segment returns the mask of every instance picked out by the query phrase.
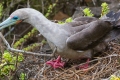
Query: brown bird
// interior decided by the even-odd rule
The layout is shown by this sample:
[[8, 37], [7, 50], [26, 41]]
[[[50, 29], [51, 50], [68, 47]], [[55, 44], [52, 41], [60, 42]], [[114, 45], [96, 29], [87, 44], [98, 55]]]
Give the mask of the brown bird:
[[26, 22], [30, 24], [36, 28], [46, 39], [48, 42], [52, 50], [53, 50], [59, 55], [60, 55], [58, 59], [51, 62], [51, 61], [46, 62], [55, 68], [62, 67], [64, 66], [64, 63], [60, 62], [60, 56], [70, 59], [77, 59], [85, 57], [87, 58], [91, 58], [93, 53], [94, 53], [98, 52], [102, 50], [106, 47], [106, 43], [111, 40], [115, 38], [119, 35], [120, 31], [119, 26], [119, 20], [120, 12], [115, 13], [111, 12], [110, 12], [106, 15], [103, 17], [99, 19], [92, 17], [81, 17], [77, 18], [71, 22], [70, 23], [60, 24], [59, 24], [52, 22], [45, 17], [44, 16], [43, 14], [36, 10], [31, 8], [24, 8], [14, 11], [10, 16], [10, 17], [0, 24], [0, 29], [2, 29], [11, 25], [20, 23], [21, 22]]

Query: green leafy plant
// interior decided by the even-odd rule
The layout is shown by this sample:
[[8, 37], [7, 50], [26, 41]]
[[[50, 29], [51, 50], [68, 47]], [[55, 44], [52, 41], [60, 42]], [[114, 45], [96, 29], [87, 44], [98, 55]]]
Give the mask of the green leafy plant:
[[45, 15], [47, 18], [50, 14], [51, 12], [52, 14], [52, 10], [56, 5], [56, 3], [51, 4], [53, 5], [49, 5], [47, 13]]
[[[101, 18], [104, 14], [105, 15], [110, 11], [107, 3], [105, 2], [101, 4], [102, 9], [101, 16]], [[91, 17], [95, 15], [93, 14], [92, 14], [91, 10], [89, 8], [85, 8], [83, 11], [85, 17], [86, 16]]]
[[27, 80], [25, 79], [26, 75], [26, 74], [22, 72], [20, 75], [19, 80]]
[[66, 19], [65, 22], [65, 23], [72, 22], [73, 18], [72, 20], [72, 17], [70, 17]]
[[10, 73], [15, 71], [16, 67], [15, 68], [16, 62], [16, 60], [18, 65], [22, 60], [23, 62], [23, 58], [24, 59], [22, 54], [20, 54], [17, 56], [13, 55], [9, 52], [8, 51], [4, 51], [4, 53], [2, 57], [2, 60], [0, 66], [0, 75], [1, 77], [6, 75], [7, 76], [11, 77]]
[[72, 17], [67, 18], [65, 21], [58, 21], [58, 24], [62, 24], [72, 22], [73, 18], [72, 20]]
[[0, 17], [1, 19], [3, 8], [3, 6], [1, 2], [0, 4]]
[[86, 16], [91, 17], [95, 15], [93, 14], [92, 14], [91, 10], [89, 8], [85, 8], [83, 11], [85, 17]]
[[116, 75], [111, 75], [110, 80], [120, 80], [120, 77], [114, 76]]
[[105, 2], [101, 4], [102, 10], [101, 17], [109, 12], [109, 8], [107, 3]]
[[23, 36], [23, 38], [22, 38], [16, 42], [13, 46], [15, 48], [19, 47], [21, 44], [25, 42], [32, 37], [38, 32], [36, 28], [33, 28], [30, 32]]
[[30, 45], [22, 49], [26, 51], [31, 51], [38, 47], [43, 45], [42, 43], [41, 45], [37, 43], [34, 43]]

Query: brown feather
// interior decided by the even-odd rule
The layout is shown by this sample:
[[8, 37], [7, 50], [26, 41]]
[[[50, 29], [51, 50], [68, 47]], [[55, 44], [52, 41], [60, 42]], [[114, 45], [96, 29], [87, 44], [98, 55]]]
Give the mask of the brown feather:
[[76, 33], [68, 38], [67, 41], [67, 46], [72, 49], [77, 50], [86, 50], [92, 48], [93, 48], [97, 45], [98, 45], [102, 38], [110, 31], [111, 31], [112, 27], [111, 27], [110, 23], [100, 20], [96, 20], [98, 21], [94, 21], [90, 23], [89, 22], [90, 26], [86, 28], [85, 28], [81, 31]]

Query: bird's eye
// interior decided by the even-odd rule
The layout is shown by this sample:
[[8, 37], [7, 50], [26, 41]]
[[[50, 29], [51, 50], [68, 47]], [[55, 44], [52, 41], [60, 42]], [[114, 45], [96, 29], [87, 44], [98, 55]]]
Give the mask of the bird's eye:
[[18, 19], [18, 16], [14, 16], [13, 19], [16, 20]]

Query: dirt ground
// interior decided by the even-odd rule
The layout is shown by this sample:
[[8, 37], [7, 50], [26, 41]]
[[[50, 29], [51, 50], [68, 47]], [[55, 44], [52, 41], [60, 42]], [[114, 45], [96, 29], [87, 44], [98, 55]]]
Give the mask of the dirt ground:
[[[120, 68], [120, 44], [117, 42], [113, 41], [109, 43], [108, 44], [108, 48], [104, 51], [95, 56], [91, 59], [89, 63], [89, 67], [86, 69], [81, 69], [77, 67], [84, 64], [85, 64], [86, 60], [74, 60], [67, 61], [66, 59], [62, 59], [67, 62], [64, 68], [56, 69], [51, 68], [51, 67], [46, 65], [45, 63], [46, 61], [52, 59], [56, 59], [53, 57], [42, 57], [34, 55], [24, 55], [25, 59], [20, 65], [16, 73], [16, 77], [20, 75], [18, 74], [21, 72], [27, 73], [26, 80], [100, 80], [105, 79], [109, 77], [115, 72], [119, 70]], [[46, 50], [45, 54], [46, 53], [51, 53], [51, 49], [50, 51], [48, 45], [44, 45], [42, 49], [43, 49], [44, 52]]]

